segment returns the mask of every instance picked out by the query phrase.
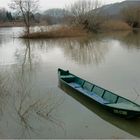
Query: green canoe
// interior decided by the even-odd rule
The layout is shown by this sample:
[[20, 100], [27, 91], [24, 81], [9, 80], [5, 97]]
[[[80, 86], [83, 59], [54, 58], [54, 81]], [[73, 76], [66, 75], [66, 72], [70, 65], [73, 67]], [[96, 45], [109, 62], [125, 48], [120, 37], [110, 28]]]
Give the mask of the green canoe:
[[131, 118], [140, 117], [140, 105], [137, 104], [125, 98], [111, 92], [103, 88], [89, 82], [72, 74], [68, 71], [62, 70], [63, 69], [58, 69], [58, 75], [60, 82], [67, 85], [87, 97], [101, 105], [106, 109], [113, 113], [122, 117], [129, 118]]

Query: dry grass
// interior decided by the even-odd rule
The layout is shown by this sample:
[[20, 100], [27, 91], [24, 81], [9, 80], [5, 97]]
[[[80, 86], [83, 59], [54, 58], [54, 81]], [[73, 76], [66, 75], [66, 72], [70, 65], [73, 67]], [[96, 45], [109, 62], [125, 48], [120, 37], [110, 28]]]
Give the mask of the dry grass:
[[32, 39], [43, 38], [60, 38], [75, 37], [79, 37], [88, 35], [87, 31], [82, 29], [81, 27], [70, 27], [72, 28], [68, 27], [61, 27], [59, 28], [45, 32], [42, 31], [38, 32], [31, 33], [29, 36], [25, 35], [24, 35], [20, 38], [28, 38]]
[[24, 25], [24, 23], [22, 22], [10, 22], [6, 21], [8, 22], [0, 22], [0, 27], [23, 27]]
[[128, 24], [123, 21], [117, 20], [111, 20], [107, 21], [103, 23], [101, 28], [103, 28], [101, 29], [107, 31], [105, 30], [109, 31], [107, 30], [112, 31], [120, 31], [131, 30], [132, 29]]

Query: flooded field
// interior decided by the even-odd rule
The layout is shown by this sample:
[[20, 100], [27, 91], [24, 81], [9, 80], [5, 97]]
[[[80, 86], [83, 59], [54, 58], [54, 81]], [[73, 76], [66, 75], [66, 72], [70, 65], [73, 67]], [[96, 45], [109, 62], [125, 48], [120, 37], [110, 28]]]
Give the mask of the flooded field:
[[69, 70], [80, 77], [107, 89], [117, 94], [125, 97], [139, 104], [140, 104], [140, 66], [139, 62], [140, 58], [140, 33], [138, 32], [130, 33], [132, 32], [122, 32], [94, 35], [89, 38], [54, 39], [38, 40], [25, 40], [15, 37], [22, 32], [22, 28], [1, 28], [0, 31], [0, 138], [81, 138], [107, 138], [105, 139], [114, 138], [126, 138], [128, 139], [140, 137], [140, 119], [130, 120], [126, 120], [115, 116], [107, 112], [92, 102], [75, 93], [76, 92], [67, 88], [59, 86], [57, 72], [58, 68]]

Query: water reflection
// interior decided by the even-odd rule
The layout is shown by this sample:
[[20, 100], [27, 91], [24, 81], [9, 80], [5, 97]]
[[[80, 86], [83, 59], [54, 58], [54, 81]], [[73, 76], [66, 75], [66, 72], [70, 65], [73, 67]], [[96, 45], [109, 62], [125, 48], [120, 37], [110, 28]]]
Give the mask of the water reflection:
[[4, 44], [10, 42], [11, 40], [11, 38], [6, 36], [0, 35], [0, 47]]
[[107, 42], [103, 40], [97, 36], [93, 36], [89, 38], [85, 37], [86, 38], [66, 39], [48, 40], [41, 40], [31, 41], [35, 46], [39, 46], [37, 47], [44, 50], [48, 50], [56, 47], [61, 49], [62, 50], [65, 57], [69, 60], [69, 59], [74, 61], [79, 64], [85, 65], [90, 64], [97, 64], [97, 65], [104, 61], [105, 57], [109, 50], [108, 42]]
[[124, 45], [128, 48], [134, 48], [139, 49], [140, 45], [139, 36], [140, 38], [140, 32], [136, 33], [130, 32], [131, 31], [127, 31], [125, 32], [118, 32], [114, 33], [114, 32], [98, 34], [95, 35], [95, 34], [90, 37], [77, 38], [65, 39], [60, 39], [52, 40], [54, 39], [42, 40], [30, 40], [30, 42], [34, 48], [34, 49], [38, 49], [43, 51], [42, 52], [46, 50], [47, 51], [51, 50], [54, 48], [60, 48], [64, 55], [66, 59], [71, 60], [72, 60], [77, 63], [83, 65], [95, 64], [98, 65], [105, 61], [105, 57], [111, 48], [113, 46], [109, 44], [112, 39], [114, 39], [118, 41]]
[[8, 75], [5, 76], [4, 74], [2, 75], [0, 75], [0, 119], [2, 117], [6, 106], [7, 106], [8, 101], [9, 93], [7, 89], [7, 84], [6, 83], [8, 79], [6, 76]]
[[31, 45], [31, 41], [27, 39], [25, 40], [19, 40], [20, 48], [19, 46], [17, 47], [15, 53], [14, 51], [14, 56], [18, 65], [17, 67], [20, 67], [21, 66], [22, 73], [24, 73], [28, 74], [28, 73], [32, 74], [36, 69], [38, 65], [39, 68], [40, 55], [42, 54], [36, 53], [37, 51], [36, 52], [37, 47], [36, 49], [32, 43]]
[[[100, 117], [101, 118], [106, 121], [119, 128], [137, 137], [140, 137], [140, 119], [138, 118], [132, 120], [128, 120], [123, 118], [121, 118], [109, 112], [103, 108], [102, 107], [91, 100], [87, 98], [81, 94], [65, 85], [61, 83], [59, 83], [59, 87], [63, 90], [69, 95], [71, 96], [79, 102], [85, 106]], [[118, 137], [119, 139], [119, 136]]]
[[[58, 48], [62, 50], [64, 55], [67, 60], [72, 60], [77, 63], [81, 65], [85, 65], [94, 64], [98, 65], [105, 61], [105, 57], [111, 48], [110, 43], [111, 38], [117, 40], [126, 45], [127, 48], [139, 48], [140, 46], [139, 37], [140, 33], [137, 33], [136, 35], [131, 32], [118, 32], [115, 34], [116, 33], [101, 34], [93, 35], [92, 37], [88, 37], [72, 39], [62, 39], [50, 40], [52, 39], [44, 40], [25, 40], [21, 41], [21, 46], [25, 46], [24, 55], [23, 54], [23, 52], [18, 56], [16, 51], [17, 59], [20, 60], [22, 55], [24, 57], [22, 61], [22, 65], [25, 65], [26, 61], [28, 61], [30, 65], [30, 68], [32, 68], [32, 63], [36, 63], [37, 61], [39, 62], [42, 58], [41, 59], [42, 54], [46, 51], [46, 53], [54, 48]], [[47, 56], [48, 55], [44, 56], [47, 57]]]
[[0, 28], [0, 47], [3, 45], [5, 45], [9, 43], [10, 41], [11, 43], [11, 39], [13, 42], [16, 36], [17, 32], [21, 32], [22, 28], [17, 28], [19, 27], [15, 28], [11, 28], [7, 27], [8, 28], [4, 27], [6, 28]]
[[122, 43], [125, 44], [128, 49], [140, 49], [140, 31], [133, 31], [135, 32], [131, 32], [128, 34], [123, 38], [121, 40]]
[[[31, 138], [36, 135], [39, 136], [41, 133], [41, 129], [45, 128], [44, 129], [44, 130], [49, 129], [53, 127], [52, 131], [52, 135], [56, 128], [56, 127], [65, 131], [63, 126], [63, 122], [53, 115], [58, 108], [63, 102], [64, 99], [60, 96], [56, 96], [53, 92], [54, 91], [49, 91], [48, 88], [45, 92], [46, 96], [44, 97], [40, 97], [40, 90], [34, 85], [36, 85], [35, 72], [36, 57], [34, 57], [35, 51], [30, 41], [31, 40], [25, 40], [21, 42], [25, 45], [24, 46], [21, 50], [21, 48], [17, 48], [15, 52], [15, 57], [20, 65], [15, 65], [10, 67], [9, 72], [7, 69], [7, 73], [6, 77], [10, 77], [6, 80], [0, 75], [0, 115], [5, 114], [2, 119], [4, 120], [3, 123], [6, 122], [7, 126], [6, 127], [8, 128], [1, 129], [2, 131], [11, 129], [11, 132], [7, 134], [8, 135], [3, 138], [7, 138], [11, 136], [15, 138]], [[8, 93], [10, 93], [10, 98], [6, 99]], [[44, 125], [49, 122], [50, 122], [50, 125]], [[0, 73], [1, 75], [2, 74], [2, 70], [1, 69]]]
[[97, 36], [101, 36], [99, 37], [106, 40], [110, 40], [111, 42], [111, 38], [112, 39], [116, 40], [120, 42], [122, 46], [124, 46], [129, 49], [139, 49], [140, 47], [140, 38], [139, 40], [140, 36], [140, 31], [138, 30], [134, 31], [123, 31], [123, 32], [121, 31], [117, 32], [113, 32], [103, 33]]
[[[39, 96], [40, 92], [35, 87], [33, 82], [34, 82], [32, 75], [31, 76], [22, 72], [19, 67], [19, 71], [14, 71], [11, 75], [10, 73], [10, 78], [8, 81], [3, 84], [6, 85], [13, 85], [6, 88], [7, 91], [10, 92], [11, 96], [10, 97], [6, 103], [7, 105], [5, 110], [2, 111], [6, 114], [5, 115], [4, 122], [8, 123], [6, 130], [10, 129], [11, 131], [10, 133], [6, 138], [10, 137], [10, 134], [15, 138], [31, 138], [36, 135], [39, 136], [41, 133], [41, 129], [45, 128], [44, 129], [44, 130], [49, 129], [54, 126], [65, 131], [64, 129], [63, 122], [54, 116], [54, 114], [60, 105], [63, 103], [64, 99], [60, 96], [56, 96], [51, 90], [47, 90], [45, 94], [48, 94], [44, 97]], [[6, 92], [3, 87], [3, 89], [1, 88], [1, 84], [0, 82], [0, 87], [1, 93], [4, 89], [4, 95]], [[2, 95], [3, 94], [0, 94], [0, 101], [4, 99]], [[51, 125], [44, 125], [48, 123], [49, 121]], [[51, 131], [55, 131], [54, 127]], [[3, 106], [0, 106], [0, 110], [1, 108]], [[2, 101], [0, 105], [3, 103]], [[6, 128], [0, 130], [2, 130], [2, 131]]]
[[[26, 60], [29, 62], [29, 66], [31, 71], [32, 69], [31, 47], [30, 47], [30, 40], [25, 40], [25, 45], [26, 45], [25, 54], [24, 55], [23, 63], [22, 63], [22, 70], [24, 72], [24, 66], [26, 62]], [[28, 55], [28, 56], [27, 56]], [[27, 57], [28, 57], [28, 58]], [[28, 59], [28, 60], [27, 59]]]
[[[123, 93], [128, 87], [129, 92], [127, 92], [128, 95], [133, 93], [129, 90], [132, 86], [135, 89], [139, 88], [139, 76], [138, 64], [135, 59], [139, 60], [139, 52], [136, 58], [134, 53], [130, 48], [139, 49], [139, 34], [133, 34], [129, 32], [117, 33], [113, 33], [93, 35], [91, 38], [82, 38], [47, 40], [28, 40], [14, 39], [6, 40], [5, 36], [9, 33], [7, 30], [1, 39], [0, 37], [0, 66], [0, 90], [0, 111], [1, 119], [0, 123], [1, 129], [0, 136], [4, 131], [6, 139], [11, 136], [11, 138], [53, 138], [64, 137], [65, 133], [64, 122], [60, 119], [70, 123], [68, 130], [69, 135], [78, 137], [81, 130], [75, 134], [74, 130], [76, 129], [75, 120], [79, 120], [80, 116], [78, 114], [74, 115], [73, 109], [70, 108], [75, 119], [67, 118], [66, 120], [65, 112], [68, 112], [69, 104], [65, 104], [63, 108], [57, 108], [62, 104], [64, 99], [57, 87], [57, 69], [58, 67], [74, 69], [74, 73], [77, 73], [85, 78], [98, 83], [104, 87], [109, 87], [116, 91], [120, 90]], [[75, 92], [66, 89], [65, 91], [67, 92], [88, 108], [99, 116], [104, 120], [133, 135], [140, 137], [139, 131], [140, 121], [136, 120], [129, 121], [116, 117], [89, 101], [79, 95], [72, 94]], [[132, 53], [132, 57], [122, 48], [129, 48]], [[79, 109], [81, 106], [76, 103], [73, 105]], [[85, 134], [88, 135], [89, 129], [84, 129]], [[82, 123], [86, 126], [85, 122], [80, 120], [78, 123]], [[90, 127], [98, 132], [94, 125]], [[71, 102], [68, 97], [65, 102]], [[111, 135], [107, 132], [106, 132], [106, 137]], [[132, 59], [135, 61], [128, 61], [128, 58]], [[93, 120], [87, 120], [90, 124]], [[128, 70], [130, 67], [136, 69]], [[104, 126], [111, 129], [111, 126]], [[96, 67], [97, 65], [101, 65], [101, 67]], [[2, 71], [3, 67], [5, 68], [4, 72]], [[132, 82], [136, 80], [137, 84]], [[94, 137], [100, 137], [98, 134]], [[89, 137], [93, 137], [92, 133]], [[97, 121], [100, 121], [97, 116]], [[90, 112], [87, 116], [92, 112], [88, 111]], [[102, 122], [106, 125], [104, 121]], [[105, 134], [102, 134], [103, 137]]]
[[[31, 78], [26, 75], [23, 75], [23, 73], [17, 72], [15, 73], [13, 73], [12, 79], [14, 79], [12, 91], [13, 95], [12, 96], [13, 100], [12, 101], [12, 107], [15, 107], [12, 110], [14, 113], [12, 117], [15, 118], [17, 124], [20, 128], [19, 129], [21, 132], [21, 134], [17, 134], [24, 138], [28, 137], [29, 136], [30, 138], [30, 133], [35, 131], [34, 127], [33, 127], [30, 119], [31, 113], [32, 113], [37, 102], [32, 99], [31, 93], [32, 87], [31, 88], [32, 83], [31, 82]], [[20, 133], [19, 131], [18, 133]]]
[[94, 38], [94, 36], [91, 38], [82, 38], [75, 40], [65, 40], [65, 41], [61, 43], [62, 49], [63, 47], [65, 57], [67, 57], [73, 60], [79, 64], [85, 65], [90, 64], [95, 64], [97, 65], [101, 63], [105, 58], [105, 57], [109, 50], [109, 47], [107, 43], [102, 40], [98, 38]]

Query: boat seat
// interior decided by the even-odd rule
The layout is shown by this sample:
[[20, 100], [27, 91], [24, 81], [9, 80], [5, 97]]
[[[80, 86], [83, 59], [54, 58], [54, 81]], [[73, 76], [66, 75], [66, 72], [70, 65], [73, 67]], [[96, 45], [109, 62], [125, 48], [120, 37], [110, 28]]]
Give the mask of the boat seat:
[[68, 84], [74, 88], [80, 88], [81, 86], [82, 85], [72, 82]]
[[96, 94], [94, 92], [91, 97], [92, 98], [97, 101], [101, 103], [102, 104], [108, 104], [110, 102], [106, 100], [105, 100]]
[[61, 78], [74, 78], [74, 76], [72, 75], [62, 75]]

